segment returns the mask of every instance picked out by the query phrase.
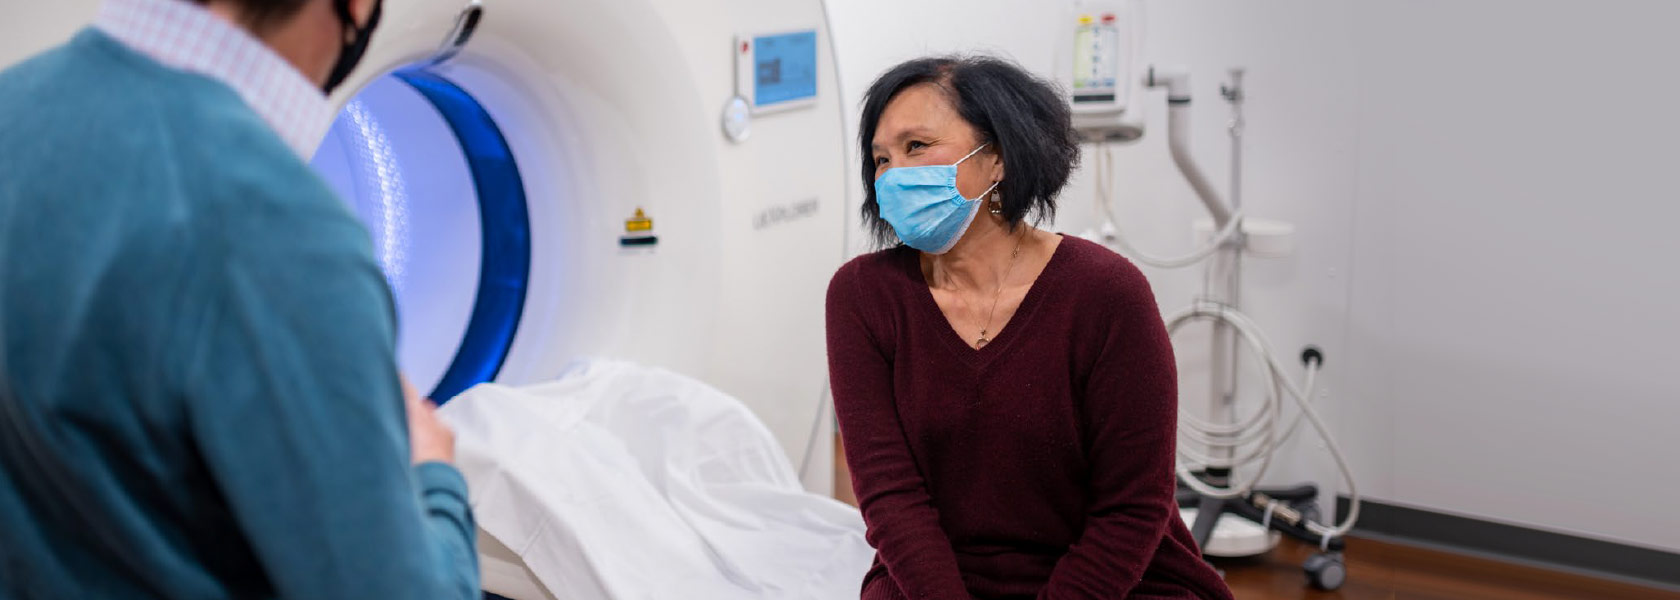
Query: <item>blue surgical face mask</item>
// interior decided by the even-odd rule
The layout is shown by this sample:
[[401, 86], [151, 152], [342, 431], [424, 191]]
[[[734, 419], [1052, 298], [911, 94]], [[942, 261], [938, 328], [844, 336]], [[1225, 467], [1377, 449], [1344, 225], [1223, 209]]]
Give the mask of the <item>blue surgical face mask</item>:
[[915, 249], [932, 254], [941, 254], [949, 251], [970, 225], [977, 214], [980, 203], [999, 183], [994, 184], [975, 199], [965, 199], [957, 189], [958, 166], [987, 146], [982, 144], [954, 164], [891, 168], [875, 180], [876, 198], [880, 216], [891, 225], [901, 241]]

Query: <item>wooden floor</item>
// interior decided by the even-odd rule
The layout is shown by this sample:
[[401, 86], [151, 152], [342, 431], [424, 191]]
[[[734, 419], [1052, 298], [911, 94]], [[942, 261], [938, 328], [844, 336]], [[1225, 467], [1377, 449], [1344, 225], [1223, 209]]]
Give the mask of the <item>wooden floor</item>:
[[1317, 549], [1287, 539], [1269, 555], [1253, 559], [1219, 560], [1214, 564], [1224, 571], [1237, 600], [1393, 599], [1398, 600], [1680, 600], [1680, 594], [1481, 559], [1363, 539], [1350, 539], [1346, 555], [1349, 579], [1339, 591], [1323, 592], [1309, 588], [1299, 565]]

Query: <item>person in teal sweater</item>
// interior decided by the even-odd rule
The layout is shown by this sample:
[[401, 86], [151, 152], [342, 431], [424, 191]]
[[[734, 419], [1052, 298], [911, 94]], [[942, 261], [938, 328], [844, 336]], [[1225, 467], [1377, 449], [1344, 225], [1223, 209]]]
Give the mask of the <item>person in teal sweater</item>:
[[334, 115], [321, 90], [344, 80], [377, 21], [377, 0], [107, 0], [98, 20], [67, 43], [0, 73], [0, 599], [263, 598], [429, 600], [480, 596], [475, 533], [465, 482], [453, 465], [453, 436], [402, 382], [395, 363], [393, 302], [363, 227], [304, 162]]

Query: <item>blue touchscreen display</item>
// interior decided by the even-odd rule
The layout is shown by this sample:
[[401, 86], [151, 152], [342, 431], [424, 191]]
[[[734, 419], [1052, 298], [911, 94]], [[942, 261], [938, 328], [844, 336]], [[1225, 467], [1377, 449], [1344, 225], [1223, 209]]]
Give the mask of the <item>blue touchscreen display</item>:
[[754, 37], [754, 103], [759, 106], [767, 106], [781, 103], [815, 98], [817, 91], [817, 33], [813, 30], [777, 35]]

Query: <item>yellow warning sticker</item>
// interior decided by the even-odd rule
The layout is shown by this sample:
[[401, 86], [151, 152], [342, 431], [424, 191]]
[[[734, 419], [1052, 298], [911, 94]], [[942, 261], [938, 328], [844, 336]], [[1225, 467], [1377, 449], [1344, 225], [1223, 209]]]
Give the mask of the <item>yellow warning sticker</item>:
[[625, 220], [625, 230], [627, 233], [646, 232], [653, 230], [653, 223], [652, 219], [647, 217], [643, 209], [637, 207], [634, 217]]

